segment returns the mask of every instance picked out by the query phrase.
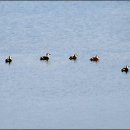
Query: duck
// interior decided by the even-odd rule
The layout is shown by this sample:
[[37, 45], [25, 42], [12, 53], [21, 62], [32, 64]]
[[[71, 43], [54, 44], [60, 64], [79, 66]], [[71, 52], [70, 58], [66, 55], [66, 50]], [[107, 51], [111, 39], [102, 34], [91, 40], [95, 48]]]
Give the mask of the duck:
[[95, 56], [91, 58], [90, 57], [90, 61], [93, 61], [98, 62], [100, 58], [99, 57], [97, 54], [96, 56]]
[[75, 55], [69, 57], [70, 60], [76, 60], [77, 58], [77, 54], [73, 54]]
[[122, 72], [126, 72], [126, 74], [129, 70], [128, 66], [129, 67], [130, 66], [125, 65], [127, 66], [121, 69]]
[[9, 65], [12, 61], [12, 57], [10, 55], [6, 60], [5, 58], [5, 63], [9, 63]]
[[50, 53], [46, 53], [46, 56], [44, 56], [40, 57], [40, 60], [44, 60], [48, 61], [49, 59], [49, 55], [52, 55]]

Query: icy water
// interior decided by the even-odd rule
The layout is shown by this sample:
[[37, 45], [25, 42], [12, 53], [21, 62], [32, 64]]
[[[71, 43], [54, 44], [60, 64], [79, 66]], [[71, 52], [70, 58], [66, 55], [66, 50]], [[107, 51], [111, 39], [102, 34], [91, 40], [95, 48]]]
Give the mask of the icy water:
[[[79, 1], [61, 1], [63, 2], [57, 1], [53, 2], [49, 1], [23, 1], [3, 2], [1, 0], [0, 5], [0, 128], [45, 128], [79, 128], [130, 128], [130, 73], [126, 74], [121, 72], [121, 68], [126, 65], [130, 65], [130, 1], [122, 1], [85, 1], [87, 2]], [[46, 52], [51, 53], [50, 62], [42, 62], [39, 60], [40, 56], [45, 55]], [[96, 55], [97, 53], [101, 59], [99, 63], [93, 63], [89, 61], [89, 58]], [[13, 56], [13, 61], [11, 65], [5, 64], [4, 59], [9, 55]], [[78, 53], [78, 59], [75, 63], [67, 58], [74, 53]]]

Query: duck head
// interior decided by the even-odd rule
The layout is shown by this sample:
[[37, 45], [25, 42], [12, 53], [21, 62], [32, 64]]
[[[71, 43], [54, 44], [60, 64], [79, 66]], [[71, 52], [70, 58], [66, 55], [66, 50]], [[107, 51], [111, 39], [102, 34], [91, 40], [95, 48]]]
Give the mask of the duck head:
[[126, 64], [126, 68], [129, 68], [128, 64], [127, 66]]
[[12, 59], [11, 55], [10, 57], [9, 55], [9, 59]]
[[98, 55], [94, 56], [98, 59], [100, 58]]
[[75, 54], [73, 55], [76, 57], [79, 55]]
[[46, 56], [52, 55], [50, 53], [46, 53]]

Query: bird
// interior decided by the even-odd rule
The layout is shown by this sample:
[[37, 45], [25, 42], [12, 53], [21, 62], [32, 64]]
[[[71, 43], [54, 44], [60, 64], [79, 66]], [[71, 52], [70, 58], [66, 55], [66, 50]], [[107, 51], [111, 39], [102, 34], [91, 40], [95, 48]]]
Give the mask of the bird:
[[99, 57], [97, 54], [96, 56], [95, 56], [91, 58], [90, 57], [90, 61], [93, 61], [98, 62], [100, 58]]
[[129, 70], [128, 66], [129, 67], [130, 66], [125, 65], [127, 66], [121, 69], [122, 72], [126, 72], [126, 74]]
[[77, 54], [73, 54], [75, 55], [69, 57], [70, 60], [76, 60], [78, 55]]
[[46, 53], [46, 56], [44, 56], [40, 57], [40, 60], [44, 60], [48, 61], [49, 59], [49, 55], [52, 55], [50, 53]]
[[6, 60], [5, 58], [5, 63], [9, 63], [9, 65], [12, 61], [12, 57], [10, 55]]

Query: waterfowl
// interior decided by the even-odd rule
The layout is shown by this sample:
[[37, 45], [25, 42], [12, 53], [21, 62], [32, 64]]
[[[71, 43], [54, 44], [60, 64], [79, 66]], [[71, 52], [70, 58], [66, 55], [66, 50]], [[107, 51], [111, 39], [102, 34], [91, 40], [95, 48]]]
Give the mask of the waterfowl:
[[6, 60], [5, 58], [5, 63], [11, 63], [12, 61], [12, 57], [10, 55]]
[[76, 60], [77, 58], [77, 54], [73, 54], [75, 55], [69, 57], [70, 60]]
[[44, 60], [48, 61], [49, 59], [49, 55], [52, 55], [48, 53], [46, 53], [46, 56], [44, 56], [40, 57], [40, 60]]
[[126, 74], [129, 70], [128, 66], [129, 67], [130, 66], [125, 65], [127, 66], [121, 69], [122, 72], [126, 72]]
[[100, 58], [98, 58], [100, 57], [96, 55], [95, 57], [90, 58], [90, 61], [93, 61], [98, 62]]

